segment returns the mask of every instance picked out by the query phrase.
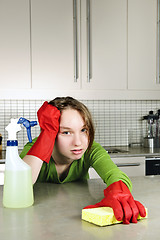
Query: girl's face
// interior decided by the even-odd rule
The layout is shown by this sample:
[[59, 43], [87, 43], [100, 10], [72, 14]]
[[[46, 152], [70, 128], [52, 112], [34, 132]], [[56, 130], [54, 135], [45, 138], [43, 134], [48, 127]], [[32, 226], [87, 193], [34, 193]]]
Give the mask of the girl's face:
[[62, 111], [60, 119], [60, 128], [56, 141], [56, 148], [58, 152], [61, 157], [66, 158], [70, 160], [76, 160], [80, 159], [86, 150], [87, 150], [89, 142], [88, 137], [88, 131], [86, 126], [82, 117], [78, 111], [73, 109], [67, 109]]

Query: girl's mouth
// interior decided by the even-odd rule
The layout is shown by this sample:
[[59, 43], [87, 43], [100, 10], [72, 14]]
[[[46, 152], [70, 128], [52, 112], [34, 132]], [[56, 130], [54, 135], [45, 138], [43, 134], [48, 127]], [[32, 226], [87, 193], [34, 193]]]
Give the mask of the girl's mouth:
[[72, 153], [76, 155], [78, 155], [82, 153], [82, 149], [75, 149], [70, 151], [72, 152]]

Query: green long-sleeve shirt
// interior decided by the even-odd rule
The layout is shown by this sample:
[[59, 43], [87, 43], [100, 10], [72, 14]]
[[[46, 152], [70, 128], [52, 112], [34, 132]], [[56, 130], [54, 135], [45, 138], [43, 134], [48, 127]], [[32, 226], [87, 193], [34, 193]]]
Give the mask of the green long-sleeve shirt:
[[[114, 182], [121, 180], [127, 185], [130, 190], [131, 190], [132, 186], [131, 182], [127, 175], [124, 173], [114, 164], [109, 155], [103, 147], [99, 144], [95, 142], [94, 142], [92, 146], [90, 152], [86, 151], [80, 159], [78, 160], [73, 161], [69, 169], [68, 175], [66, 177], [63, 181], [60, 180], [58, 176], [53, 158], [51, 157], [49, 164], [45, 162], [43, 162], [37, 181], [42, 182], [63, 183], [81, 180], [87, 179], [89, 178], [88, 171], [90, 167], [93, 167], [102, 179], [107, 185], [108, 186]], [[35, 138], [32, 143], [28, 143], [25, 145], [23, 150], [19, 157], [23, 158], [24, 157], [35, 142], [37, 138]]]

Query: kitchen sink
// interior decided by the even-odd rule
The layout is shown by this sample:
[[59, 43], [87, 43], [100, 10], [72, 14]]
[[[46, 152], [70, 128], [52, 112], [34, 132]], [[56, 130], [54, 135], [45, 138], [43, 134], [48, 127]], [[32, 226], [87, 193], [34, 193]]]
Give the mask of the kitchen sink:
[[113, 147], [109, 147], [103, 146], [106, 151], [110, 154], [119, 153], [126, 153], [129, 151], [126, 150]]

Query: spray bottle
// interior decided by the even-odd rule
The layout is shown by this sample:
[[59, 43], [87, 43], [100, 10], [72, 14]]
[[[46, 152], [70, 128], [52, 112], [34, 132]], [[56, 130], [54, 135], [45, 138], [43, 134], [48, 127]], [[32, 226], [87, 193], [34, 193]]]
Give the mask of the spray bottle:
[[6, 152], [5, 174], [4, 182], [3, 197], [3, 203], [4, 207], [11, 208], [23, 208], [31, 206], [34, 202], [33, 191], [32, 179], [31, 170], [30, 166], [23, 161], [19, 156], [18, 151], [18, 142], [16, 137], [16, 133], [21, 130], [21, 126], [17, 123], [19, 119], [11, 119], [11, 123], [5, 128], [8, 132], [8, 136]]

